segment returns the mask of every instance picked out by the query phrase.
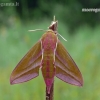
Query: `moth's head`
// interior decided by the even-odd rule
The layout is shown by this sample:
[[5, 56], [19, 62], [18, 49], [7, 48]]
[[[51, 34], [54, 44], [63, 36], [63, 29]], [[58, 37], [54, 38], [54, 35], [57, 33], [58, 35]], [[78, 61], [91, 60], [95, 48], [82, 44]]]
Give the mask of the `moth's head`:
[[54, 20], [52, 21], [50, 27], [49, 25], [49, 29], [50, 29], [55, 32], [56, 35], [57, 33], [57, 29], [58, 21], [55, 21], [55, 17], [54, 15]]

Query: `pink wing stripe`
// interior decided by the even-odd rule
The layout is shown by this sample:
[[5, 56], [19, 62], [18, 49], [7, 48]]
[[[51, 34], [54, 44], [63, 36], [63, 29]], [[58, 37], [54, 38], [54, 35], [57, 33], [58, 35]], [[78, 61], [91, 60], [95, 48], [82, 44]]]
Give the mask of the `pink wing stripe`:
[[[23, 83], [22, 82], [25, 82], [32, 79], [32, 78], [34, 78], [38, 76], [38, 72], [37, 73], [36, 72], [32, 72], [31, 74], [29, 70], [28, 73], [26, 73], [16, 78], [15, 80], [11, 81], [11, 84]], [[28, 74], [29, 73], [29, 74]]]

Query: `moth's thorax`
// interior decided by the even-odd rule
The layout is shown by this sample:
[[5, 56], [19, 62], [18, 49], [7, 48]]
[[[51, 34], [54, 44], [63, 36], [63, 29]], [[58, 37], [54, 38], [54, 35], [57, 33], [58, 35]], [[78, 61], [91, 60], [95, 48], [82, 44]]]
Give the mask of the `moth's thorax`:
[[44, 50], [54, 50], [56, 48], [57, 38], [56, 34], [52, 31], [48, 31], [44, 34], [43, 35], [41, 41], [42, 39], [42, 46]]

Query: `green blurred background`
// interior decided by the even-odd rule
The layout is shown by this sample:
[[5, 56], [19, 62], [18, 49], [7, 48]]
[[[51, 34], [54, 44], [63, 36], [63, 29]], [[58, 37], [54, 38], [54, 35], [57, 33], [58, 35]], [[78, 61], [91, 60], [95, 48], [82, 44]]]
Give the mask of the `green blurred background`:
[[[39, 40], [41, 36], [44, 32], [40, 31], [32, 32], [28, 32], [28, 30], [41, 28], [46, 30], [47, 28], [50, 24], [52, 20], [54, 15], [55, 15], [57, 20], [59, 21], [58, 26], [58, 31], [61, 35], [67, 39], [67, 43], [63, 39], [59, 38], [69, 52], [72, 57], [75, 61], [82, 73], [84, 80], [84, 85], [82, 88], [74, 86], [67, 84], [56, 78], [55, 79], [54, 96], [54, 100], [100, 100], [100, 45], [100, 12], [94, 13], [96, 12], [82, 12], [82, 8], [100, 8], [100, 1], [98, 0], [93, 1], [95, 0], [88, 1], [84, 0], [0, 0], [0, 100], [45, 100], [45, 86], [40, 70], [40, 76], [28, 82], [22, 84], [14, 85], [10, 85], [9, 79], [12, 71], [20, 60], [33, 45]], [[16, 4], [17, 1], [17, 6], [8, 6], [4, 4], [6, 3], [12, 3]]]

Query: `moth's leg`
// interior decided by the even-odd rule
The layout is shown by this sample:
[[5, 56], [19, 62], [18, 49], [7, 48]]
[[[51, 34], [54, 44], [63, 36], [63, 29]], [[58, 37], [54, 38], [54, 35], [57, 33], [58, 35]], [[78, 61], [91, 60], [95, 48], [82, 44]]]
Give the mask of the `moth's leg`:
[[[57, 48], [58, 41], [58, 37], [57, 39], [56, 46], [54, 50], [54, 60], [53, 64], [55, 65], [55, 53]], [[55, 66], [53, 67], [57, 68]]]
[[43, 56], [44, 50], [42, 44], [42, 40], [41, 42], [41, 46], [42, 56], [41, 61], [40, 68], [42, 68], [43, 60]]

